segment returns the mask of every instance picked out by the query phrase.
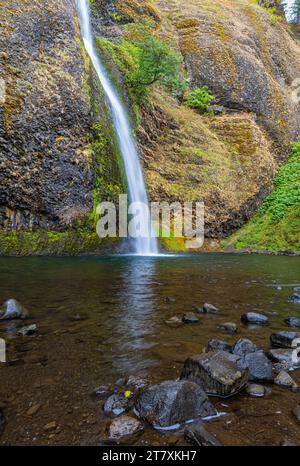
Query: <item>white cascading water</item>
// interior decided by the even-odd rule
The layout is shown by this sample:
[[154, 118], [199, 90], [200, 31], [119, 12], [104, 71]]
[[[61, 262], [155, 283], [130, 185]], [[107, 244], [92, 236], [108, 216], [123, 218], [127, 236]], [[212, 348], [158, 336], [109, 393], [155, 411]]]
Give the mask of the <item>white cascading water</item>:
[[[127, 112], [116, 90], [112, 84], [103, 65], [98, 56], [94, 46], [90, 15], [89, 0], [77, 0], [79, 14], [81, 27], [81, 32], [85, 48], [93, 64], [109, 103], [115, 132], [117, 137], [118, 144], [122, 157], [127, 180], [130, 202], [142, 203], [148, 206], [148, 201], [144, 179], [135, 142], [129, 120]], [[142, 255], [153, 255], [158, 253], [157, 239], [153, 237], [150, 220], [149, 209], [145, 209], [138, 214], [148, 233], [146, 237], [137, 237], [134, 239], [135, 245], [135, 253]]]

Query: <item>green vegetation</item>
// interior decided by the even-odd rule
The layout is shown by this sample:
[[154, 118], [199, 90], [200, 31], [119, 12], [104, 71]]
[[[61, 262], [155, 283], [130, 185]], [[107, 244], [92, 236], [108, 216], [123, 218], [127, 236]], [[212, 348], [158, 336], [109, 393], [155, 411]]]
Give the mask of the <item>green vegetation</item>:
[[0, 232], [0, 255], [7, 256], [52, 255], [72, 255], [104, 253], [111, 250], [118, 245], [118, 239], [110, 238], [100, 239], [95, 230], [91, 231], [77, 229], [59, 232], [55, 231], [26, 231]]
[[208, 108], [215, 97], [216, 96], [212, 95], [207, 86], [202, 86], [204, 87], [193, 89], [195, 90], [190, 91], [186, 99], [185, 104], [189, 107], [194, 109], [205, 110]]
[[150, 23], [129, 24], [125, 35], [118, 43], [114, 43], [106, 39], [100, 38], [97, 39], [97, 45], [105, 55], [108, 61], [111, 60], [116, 64], [120, 71], [125, 77], [125, 83], [133, 104], [140, 105], [147, 97], [152, 86], [156, 85], [163, 86], [169, 93], [181, 92], [186, 88], [186, 84], [182, 75], [181, 70], [182, 57], [177, 52], [173, 51], [169, 44], [155, 35], [155, 31]]
[[229, 241], [224, 242], [224, 246], [233, 245], [238, 249], [244, 249], [249, 247], [253, 250], [264, 250], [285, 252], [292, 251], [300, 253], [300, 143], [295, 143], [289, 160], [281, 169], [275, 180], [274, 190], [266, 199], [256, 215], [249, 223], [237, 233], [231, 237]]

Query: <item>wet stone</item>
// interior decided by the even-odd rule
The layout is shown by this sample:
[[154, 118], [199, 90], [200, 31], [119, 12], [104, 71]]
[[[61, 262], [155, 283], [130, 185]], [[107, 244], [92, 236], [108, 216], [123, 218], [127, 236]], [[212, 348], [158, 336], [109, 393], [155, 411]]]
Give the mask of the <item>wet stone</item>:
[[166, 381], [156, 385], [149, 386], [141, 391], [136, 400], [135, 407], [140, 417], [153, 426], [158, 427], [168, 427], [180, 424], [192, 419], [199, 417], [204, 417], [216, 415], [216, 410], [209, 401], [206, 394], [200, 386], [190, 381], [184, 380], [178, 381]]
[[271, 360], [282, 365], [287, 369], [290, 370], [300, 367], [300, 363], [297, 358], [297, 360], [295, 360], [295, 356], [294, 351], [293, 349], [288, 349], [281, 348], [277, 349], [273, 349], [269, 350], [268, 354]]
[[294, 340], [298, 338], [300, 338], [300, 333], [293, 332], [289, 331], [281, 331], [279, 332], [273, 333], [270, 337], [270, 341], [272, 346], [274, 347], [287, 348], [293, 348], [297, 346], [297, 344], [294, 344]]
[[218, 440], [216, 437], [206, 430], [203, 424], [196, 424], [198, 425], [186, 427], [184, 431], [184, 435], [187, 440], [193, 444], [197, 446], [222, 446], [222, 445]]
[[243, 314], [241, 317], [242, 322], [247, 324], [258, 325], [265, 325], [267, 324], [269, 320], [268, 317], [263, 314], [254, 312], [250, 312]]
[[183, 322], [188, 324], [189, 323], [195, 323], [199, 322], [199, 318], [197, 317], [195, 313], [190, 312], [185, 314], [184, 313], [182, 320]]
[[300, 318], [294, 317], [289, 317], [285, 319], [284, 320], [284, 321], [288, 326], [296, 328], [300, 328]]
[[28, 316], [28, 312], [17, 300], [13, 299], [9, 299], [4, 303], [0, 309], [0, 320], [4, 320], [21, 319], [25, 318]]
[[182, 317], [174, 316], [164, 322], [169, 326], [174, 327], [178, 327], [184, 324]]
[[98, 387], [93, 391], [92, 396], [94, 396], [100, 398], [106, 398], [113, 394], [113, 390], [111, 386], [109, 385], [105, 385], [105, 384]]
[[299, 293], [295, 293], [289, 297], [288, 300], [288, 301], [296, 304], [300, 304], [300, 295]]
[[205, 303], [203, 306], [203, 311], [204, 313], [213, 314], [217, 314], [219, 311], [219, 309], [213, 305], [209, 303]]
[[110, 439], [119, 439], [123, 437], [135, 436], [143, 431], [143, 424], [137, 419], [127, 415], [123, 415], [113, 420], [109, 427], [108, 433]]
[[234, 323], [230, 322], [226, 322], [222, 324], [219, 324], [217, 327], [218, 329], [226, 332], [230, 334], [233, 334], [237, 332], [238, 328], [238, 326]]
[[43, 429], [45, 432], [49, 432], [55, 430], [57, 427], [57, 423], [54, 421], [52, 421], [45, 425]]
[[22, 336], [32, 336], [36, 334], [38, 330], [36, 323], [31, 325], [23, 327], [22, 328], [18, 330], [17, 335]]
[[282, 386], [290, 388], [296, 387], [297, 385], [290, 375], [285, 371], [281, 371], [276, 377], [274, 380], [274, 383], [280, 386]]
[[246, 354], [256, 352], [258, 349], [256, 345], [250, 340], [249, 339], [241, 338], [236, 342], [232, 348], [232, 353], [238, 356], [245, 356]]
[[40, 409], [42, 405], [38, 403], [33, 404], [27, 411], [26, 414], [28, 416], [32, 416], [36, 414]]
[[264, 397], [266, 393], [265, 388], [264, 386], [257, 384], [248, 384], [246, 388], [246, 391], [249, 396], [254, 397], [261, 398], [259, 397]]
[[239, 357], [224, 351], [213, 351], [199, 355], [196, 355], [189, 358], [185, 361], [181, 375], [181, 379], [190, 380], [200, 385], [207, 394], [223, 397], [229, 397], [242, 390], [248, 381], [249, 369], [242, 369], [238, 367]]
[[226, 351], [230, 352], [232, 348], [230, 344], [229, 345], [226, 341], [215, 339], [211, 339], [208, 343], [207, 347], [208, 351], [215, 351], [219, 350], [222, 351]]
[[106, 401], [104, 405], [104, 413], [109, 416], [119, 416], [124, 413], [129, 409], [129, 399], [124, 396], [121, 394], [112, 394]]
[[273, 375], [272, 364], [263, 351], [257, 351], [255, 352], [246, 354], [245, 356], [238, 361], [238, 367], [245, 369], [247, 368], [249, 372], [249, 381], [253, 381], [262, 382], [264, 381], [269, 382], [273, 380]]

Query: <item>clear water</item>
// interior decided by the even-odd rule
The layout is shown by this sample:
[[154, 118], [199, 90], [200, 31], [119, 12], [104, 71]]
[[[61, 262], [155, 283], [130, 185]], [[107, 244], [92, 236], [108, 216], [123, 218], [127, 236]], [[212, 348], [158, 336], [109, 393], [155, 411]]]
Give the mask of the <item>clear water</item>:
[[[101, 401], [90, 397], [90, 393], [101, 384], [114, 383], [121, 377], [136, 375], [147, 378], [153, 383], [177, 378], [187, 357], [202, 351], [210, 338], [223, 338], [231, 344], [238, 338], [247, 337], [266, 350], [270, 348], [269, 337], [273, 331], [288, 329], [282, 320], [287, 316], [300, 316], [300, 306], [287, 301], [294, 287], [300, 284], [300, 257], [286, 257], [212, 254], [206, 255], [163, 257], [144, 257], [132, 256], [97, 258], [0, 258], [0, 301], [14, 297], [29, 309], [30, 317], [25, 324], [36, 323], [39, 329], [38, 336], [23, 338], [16, 336], [16, 331], [24, 322], [13, 321], [0, 323], [0, 337], [8, 340], [8, 365], [0, 364], [0, 402], [6, 406], [7, 425], [0, 439], [1, 444], [96, 444], [106, 435], [105, 430], [109, 420], [103, 414]], [[228, 413], [220, 418], [208, 421], [207, 426], [225, 445], [279, 445], [282, 440], [289, 440], [300, 444], [300, 432], [290, 410], [299, 402], [299, 394], [270, 384], [272, 394], [262, 399], [251, 399], [244, 393], [227, 400], [211, 399], [218, 411]], [[220, 307], [220, 315], [201, 315], [199, 324], [171, 328], [165, 324], [165, 320], [191, 310], [194, 304], [201, 306], [205, 301]], [[157, 445], [186, 444], [182, 432], [157, 432], [148, 427], [137, 443], [153, 443]], [[240, 322], [241, 313], [251, 310], [279, 313], [270, 317], [270, 324], [265, 327], [249, 328]], [[228, 321], [237, 322], [239, 329], [236, 337], [219, 332], [216, 325]], [[43, 430], [43, 426], [54, 419], [61, 428], [52, 438]], [[29, 417], [25, 414], [32, 403], [42, 405], [36, 416]], [[300, 369], [291, 374], [300, 385]], [[172, 304], [166, 302], [166, 296], [176, 297], [176, 302]], [[276, 289], [278, 284], [283, 285], [281, 291]]]
[[[87, 52], [98, 76], [110, 106], [113, 123], [124, 165], [128, 186], [130, 202], [139, 204], [148, 205], [147, 194], [144, 179], [134, 138], [132, 134], [132, 130], [126, 110], [121, 100], [95, 50], [91, 26], [89, 4], [88, 0], [77, 0], [79, 14], [83, 41]], [[145, 237], [139, 236], [138, 226], [135, 226], [137, 230], [133, 232], [134, 240], [135, 252], [139, 254], [158, 254], [157, 240], [152, 234], [149, 211], [146, 209], [138, 209], [139, 213], [140, 222], [146, 232]]]

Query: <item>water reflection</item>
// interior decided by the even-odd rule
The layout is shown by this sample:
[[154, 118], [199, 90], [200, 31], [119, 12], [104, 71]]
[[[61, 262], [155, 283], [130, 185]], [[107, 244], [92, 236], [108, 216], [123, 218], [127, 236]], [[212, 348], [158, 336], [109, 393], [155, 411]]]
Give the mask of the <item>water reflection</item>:
[[126, 336], [126, 342], [119, 340], [114, 350], [122, 356], [114, 360], [114, 366], [119, 371], [127, 371], [136, 372], [156, 364], [155, 360], [149, 358], [144, 354], [145, 350], [152, 348], [156, 344], [151, 341], [151, 337], [155, 332], [155, 314], [156, 310], [155, 301], [155, 292], [154, 288], [157, 265], [157, 258], [153, 257], [132, 256], [125, 259], [120, 277], [121, 281], [118, 294], [119, 310], [120, 316], [117, 326], [118, 333]]

